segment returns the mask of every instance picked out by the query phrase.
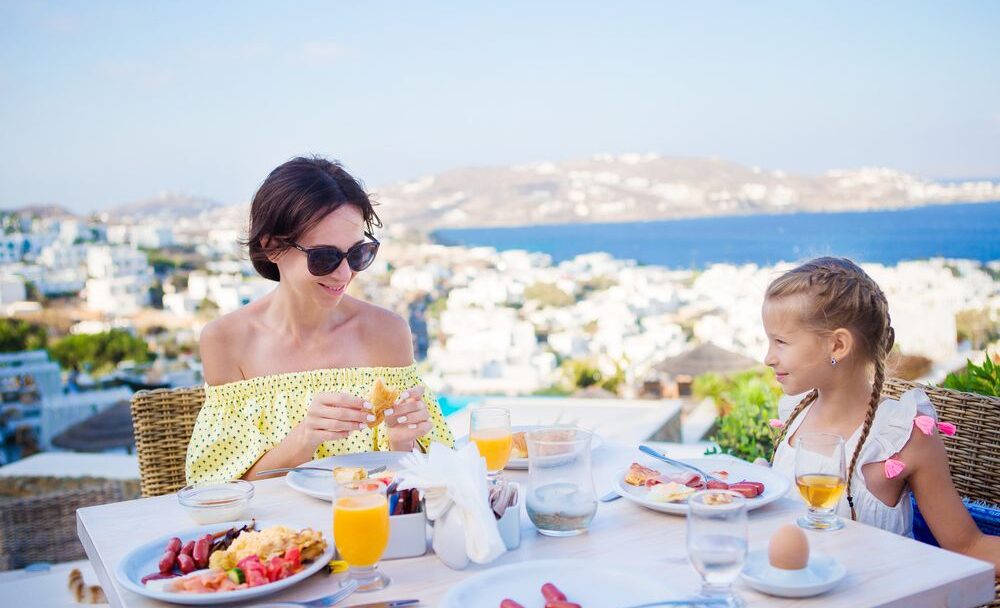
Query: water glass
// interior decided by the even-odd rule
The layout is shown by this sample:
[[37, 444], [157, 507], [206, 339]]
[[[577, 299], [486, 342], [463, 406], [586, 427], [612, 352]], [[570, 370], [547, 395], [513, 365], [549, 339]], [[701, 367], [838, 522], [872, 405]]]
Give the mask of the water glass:
[[807, 514], [796, 522], [801, 527], [812, 530], [836, 530], [844, 527], [843, 521], [836, 515], [835, 510], [846, 487], [845, 447], [843, 438], [839, 435], [823, 433], [804, 433], [797, 437], [794, 474], [797, 487], [808, 506]]
[[509, 410], [504, 408], [484, 407], [472, 409], [470, 413], [470, 440], [475, 443], [480, 454], [486, 461], [488, 477], [491, 483], [496, 483], [501, 476], [501, 472], [510, 458], [512, 446], [512, 432]]
[[379, 480], [356, 480], [337, 485], [333, 508], [333, 522], [334, 542], [341, 558], [350, 564], [349, 577], [358, 581], [357, 591], [362, 592], [382, 590], [389, 585], [390, 579], [377, 570], [378, 563], [388, 544], [390, 533], [389, 514], [385, 483]]
[[726, 490], [704, 490], [691, 495], [688, 501], [687, 534], [687, 548], [689, 560], [702, 578], [702, 595], [712, 599], [724, 599], [727, 605], [734, 608], [745, 606], [745, 602], [732, 591], [732, 584], [742, 570], [747, 554], [747, 516], [746, 499], [740, 494]]
[[591, 446], [592, 434], [588, 431], [573, 427], [549, 427], [527, 432], [525, 436], [528, 451], [529, 469], [529, 487], [526, 500], [527, 511], [531, 521], [541, 534], [560, 537], [577, 535], [586, 531], [596, 512], [597, 500], [593, 482], [591, 460]]

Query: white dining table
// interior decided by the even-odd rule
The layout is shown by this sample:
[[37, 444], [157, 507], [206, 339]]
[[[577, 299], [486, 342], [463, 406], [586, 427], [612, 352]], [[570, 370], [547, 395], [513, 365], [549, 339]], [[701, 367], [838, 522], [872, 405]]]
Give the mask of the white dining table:
[[[393, 599], [419, 599], [424, 606], [437, 606], [451, 586], [487, 568], [529, 560], [569, 558], [592, 560], [596, 577], [603, 565], [635, 564], [676, 590], [676, 597], [689, 597], [698, 591], [701, 580], [688, 561], [685, 546], [685, 517], [655, 512], [625, 499], [621, 499], [601, 504], [588, 532], [575, 537], [553, 538], [539, 535], [521, 507], [521, 545], [488, 565], [473, 564], [463, 570], [451, 570], [430, 551], [421, 557], [383, 561], [379, 568], [392, 579], [390, 587], [378, 592], [353, 595], [344, 606]], [[842, 530], [808, 533], [811, 548], [835, 557], [846, 566], [847, 576], [832, 590], [817, 597], [793, 600], [761, 594], [739, 580], [734, 587], [750, 607], [777, 606], [855, 608], [867, 606], [972, 608], [990, 602], [995, 594], [993, 565], [848, 520]], [[130, 550], [143, 543], [196, 525], [180, 507], [175, 494], [78, 509], [78, 534], [112, 606], [167, 606], [124, 589], [114, 577], [115, 568]], [[312, 526], [332, 540], [332, 504], [289, 489], [282, 477], [257, 482], [250, 510], [256, 519], [279, 520], [285, 518]], [[806, 509], [798, 497], [791, 495], [749, 513], [749, 550], [766, 549], [769, 537], [780, 525], [795, 521]], [[608, 442], [593, 452], [595, 488], [600, 496], [614, 487], [615, 480], [640, 453], [632, 446]], [[332, 576], [320, 573], [286, 590], [267, 597], [271, 600], [310, 600], [335, 592], [342, 575]], [[520, 483], [527, 483], [527, 471], [509, 471], [504, 474]]]

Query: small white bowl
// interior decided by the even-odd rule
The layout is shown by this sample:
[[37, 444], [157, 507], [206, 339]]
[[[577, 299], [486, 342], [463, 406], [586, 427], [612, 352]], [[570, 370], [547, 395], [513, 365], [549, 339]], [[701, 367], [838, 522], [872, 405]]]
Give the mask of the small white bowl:
[[254, 492], [253, 484], [244, 480], [233, 480], [233, 481], [187, 486], [178, 492], [178, 499], [180, 503], [195, 522], [203, 525], [244, 519]]
[[748, 554], [741, 577], [751, 587], [761, 592], [780, 597], [799, 598], [818, 595], [832, 589], [846, 576], [846, 569], [841, 563], [832, 557], [818, 552], [811, 552], [806, 568], [798, 570], [783, 570], [770, 565], [767, 550], [757, 550]]

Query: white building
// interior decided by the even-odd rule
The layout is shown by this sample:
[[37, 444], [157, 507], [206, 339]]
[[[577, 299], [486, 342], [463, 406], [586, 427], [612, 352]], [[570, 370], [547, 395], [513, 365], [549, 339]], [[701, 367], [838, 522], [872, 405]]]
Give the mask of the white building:
[[87, 249], [87, 257], [88, 277], [96, 279], [107, 279], [128, 276], [151, 276], [152, 272], [146, 254], [131, 247], [125, 246], [95, 246]]
[[16, 233], [7, 235], [0, 235], [0, 263], [11, 263], [18, 262], [26, 258], [32, 258], [38, 255], [43, 248], [54, 242], [56, 238], [54, 234]]
[[19, 276], [6, 274], [0, 276], [0, 306], [6, 306], [16, 302], [24, 301], [26, 298], [26, 291], [24, 278]]
[[85, 286], [88, 308], [108, 314], [134, 314], [150, 304], [150, 281], [142, 277], [134, 275], [108, 279], [88, 279]]
[[99, 246], [88, 249], [87, 267], [90, 278], [86, 283], [87, 304], [90, 308], [107, 313], [131, 314], [149, 305], [150, 300], [149, 289], [152, 284], [153, 274], [144, 253], [127, 246]]
[[91, 246], [83, 244], [67, 244], [58, 240], [57, 242], [42, 249], [38, 257], [37, 262], [46, 267], [52, 269], [59, 269], [76, 268], [87, 266], [88, 260], [88, 250]]
[[143, 248], [156, 249], [172, 246], [175, 242], [173, 229], [169, 225], [159, 224], [139, 224], [131, 227], [129, 240], [134, 246]]

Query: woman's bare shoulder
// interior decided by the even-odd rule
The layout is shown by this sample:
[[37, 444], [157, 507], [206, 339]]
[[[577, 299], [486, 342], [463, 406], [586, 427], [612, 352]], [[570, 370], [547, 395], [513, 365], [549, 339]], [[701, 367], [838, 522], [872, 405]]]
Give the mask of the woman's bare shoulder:
[[209, 322], [202, 330], [200, 336], [200, 349], [205, 382], [210, 385], [217, 385], [244, 379], [241, 363], [241, 353], [245, 353], [253, 338], [255, 325], [252, 312], [244, 307]]
[[356, 300], [357, 314], [362, 335], [373, 364], [388, 366], [407, 366], [413, 363], [413, 345], [409, 325], [403, 317], [391, 311], [373, 304]]

